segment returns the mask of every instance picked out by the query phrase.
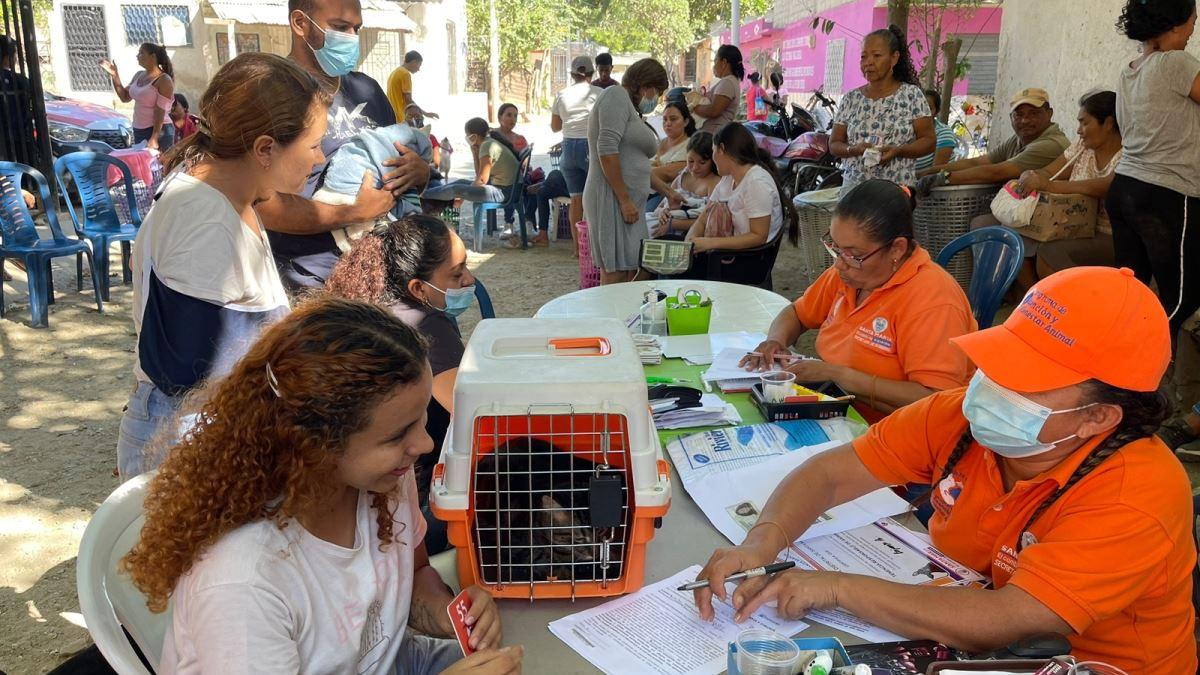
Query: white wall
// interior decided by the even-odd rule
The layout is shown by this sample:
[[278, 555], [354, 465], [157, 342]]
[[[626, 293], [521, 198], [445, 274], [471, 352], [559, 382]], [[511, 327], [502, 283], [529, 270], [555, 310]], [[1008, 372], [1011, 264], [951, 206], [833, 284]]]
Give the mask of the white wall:
[[[414, 98], [424, 109], [437, 111], [449, 105], [449, 97], [464, 91], [466, 76], [466, 50], [467, 24], [464, 0], [443, 0], [439, 2], [421, 2], [408, 5], [406, 13], [419, 27], [418, 32], [405, 35], [406, 49], [419, 51], [423, 58], [422, 69], [413, 79]], [[447, 26], [451, 22], [455, 28], [455, 44], [449, 44]], [[453, 63], [457, 82], [451, 83], [451, 70]], [[451, 84], [457, 84], [457, 91], [452, 91]], [[380, 86], [387, 86], [384, 80]]]
[[[993, 126], [993, 143], [1013, 134], [1007, 122], [1007, 101], [1017, 92], [1026, 87], [1041, 87], [1049, 91], [1056, 121], [1070, 137], [1075, 137], [1078, 98], [1095, 89], [1114, 89], [1120, 68], [1138, 55], [1138, 45], [1117, 31], [1115, 23], [1124, 4], [1124, 0], [1005, 0], [1003, 13], [998, 69], [996, 122]], [[1200, 39], [1194, 38], [1188, 51], [1200, 57]]]

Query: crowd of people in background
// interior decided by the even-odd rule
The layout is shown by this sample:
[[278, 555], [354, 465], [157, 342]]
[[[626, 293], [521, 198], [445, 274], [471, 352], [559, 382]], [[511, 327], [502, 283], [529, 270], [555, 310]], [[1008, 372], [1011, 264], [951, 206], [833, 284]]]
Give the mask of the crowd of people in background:
[[[612, 55], [577, 56], [550, 108], [550, 130], [563, 134], [559, 167], [523, 180], [531, 152], [514, 103], [498, 106], [496, 128], [480, 115], [463, 126], [472, 178], [448, 179], [449, 144], [425, 124], [439, 116], [413, 99], [423, 55], [410, 50], [385, 86], [357, 70], [363, 15], [358, 0], [289, 0], [289, 55], [241, 54], [221, 67], [192, 110], [163, 47], [146, 43], [136, 52], [140, 70], [126, 81], [109, 59], [100, 62], [120, 100], [133, 103], [134, 139], [161, 153], [167, 175], [133, 247], [135, 385], [121, 419], [117, 455], [122, 480], [153, 470], [145, 530], [124, 564], [156, 612], [175, 602], [161, 665], [164, 673], [216, 672], [247, 663], [264, 672], [308, 666], [324, 672], [519, 673], [521, 648], [500, 648], [499, 613], [487, 592], [472, 588], [475, 654], [464, 658], [453, 640], [414, 637], [405, 627], [448, 639], [447, 593], [427, 559], [450, 546], [429, 505], [430, 477], [455, 407], [453, 393], [465, 345], [456, 319], [476, 301], [465, 241], [438, 214], [462, 203], [521, 204], [537, 246], [548, 246], [553, 200], [566, 197], [570, 224], [586, 223], [589, 253], [604, 285], [642, 279], [641, 248], [650, 237], [686, 242], [694, 259], [684, 278], [703, 278], [711, 257], [799, 242], [799, 216], [773, 159], [739, 117], [761, 122], [785, 99], [780, 72], [751, 73], [734, 44], [715, 50], [711, 85], [662, 101], [672, 84], [666, 66], [651, 57], [634, 61], [614, 80]], [[1172, 420], [1161, 392], [1184, 325], [1200, 308], [1200, 232], [1187, 231], [1200, 206], [1200, 60], [1185, 51], [1196, 22], [1195, 0], [1129, 0], [1117, 24], [1140, 48], [1113, 81], [1079, 100], [1073, 143], [1055, 121], [1050, 92], [1032, 85], [1006, 101], [1012, 136], [977, 157], [955, 157], [955, 133], [938, 117], [951, 102], [919, 86], [905, 33], [894, 25], [863, 37], [859, 64], [866, 84], [843, 95], [829, 139], [844, 179], [828, 232], [818, 242], [834, 262], [776, 317], [764, 342], [743, 362], [751, 369], [771, 368], [808, 331], [818, 331], [813, 357], [787, 364], [800, 381], [835, 381], [872, 428], [863, 439], [803, 468], [783, 483], [745, 544], [716, 552], [702, 575], [723, 575], [769, 561], [831, 503], [888, 484], [922, 485], [935, 509], [930, 534], [976, 570], [1010, 565], [986, 600], [970, 594], [959, 626], [904, 609], [923, 600], [905, 590], [790, 576], [768, 599], [756, 583], [739, 590], [742, 603], [778, 598], [782, 614], [840, 605], [899, 631], [867, 606], [870, 597], [916, 637], [978, 643], [1037, 630], [1070, 633], [1080, 652], [1148, 673], [1147, 651], [1182, 673], [1196, 669], [1190, 612], [1176, 598], [1195, 562], [1180, 471], [1155, 433], [1173, 450], [1200, 438], [1200, 406]], [[1096, 237], [1042, 242], [1026, 237], [1015, 310], [1003, 326], [981, 332], [964, 290], [914, 237], [914, 211], [922, 198], [944, 186], [1005, 184], [1017, 194], [1087, 195], [1099, 203]], [[988, 512], [1016, 501], [1022, 529], [973, 530]], [[335, 613], [379, 640], [362, 648], [322, 622]], [[1061, 311], [1066, 332], [1058, 340], [1029, 317], [1047, 307]], [[1100, 597], [1092, 587], [1097, 573], [1129, 590]], [[833, 487], [828, 495], [793, 498], [812, 479]], [[1132, 478], [1161, 481], [1151, 495], [1125, 487]], [[712, 614], [706, 588], [696, 594], [700, 613]], [[1141, 630], [1143, 619], [1188, 630]], [[971, 228], [1002, 224], [985, 214]], [[0, 41], [0, 65], [11, 56], [8, 42]], [[661, 135], [646, 119], [661, 111]]]

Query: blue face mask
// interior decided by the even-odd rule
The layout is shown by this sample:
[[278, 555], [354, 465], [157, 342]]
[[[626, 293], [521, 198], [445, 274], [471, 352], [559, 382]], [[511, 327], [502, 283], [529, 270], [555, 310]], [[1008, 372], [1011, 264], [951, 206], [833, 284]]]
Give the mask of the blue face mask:
[[658, 101], [658, 97], [643, 97], [640, 102], [639, 110], [643, 114], [651, 114], [656, 109]]
[[1017, 393], [1004, 388], [987, 378], [981, 371], [977, 371], [969, 384], [962, 406], [963, 412], [969, 422], [973, 438], [987, 448], [1004, 457], [1015, 459], [1030, 457], [1050, 451], [1060, 444], [1077, 436], [1073, 434], [1052, 443], [1041, 443], [1039, 437], [1047, 419], [1052, 415], [1082, 410], [1097, 404], [1056, 411], [1036, 403]]
[[423, 282], [431, 288], [440, 292], [445, 296], [446, 306], [443, 311], [448, 315], [452, 317], [456, 317], [462, 314], [474, 304], [475, 298], [475, 286], [473, 285], [454, 289], [442, 290], [433, 285], [428, 282]]
[[315, 50], [309, 45], [319, 65], [326, 74], [332, 77], [339, 77], [351, 72], [357, 64], [360, 53], [360, 42], [358, 36], [351, 34], [322, 28], [305, 13], [306, 18], [319, 30], [325, 35], [324, 47]]

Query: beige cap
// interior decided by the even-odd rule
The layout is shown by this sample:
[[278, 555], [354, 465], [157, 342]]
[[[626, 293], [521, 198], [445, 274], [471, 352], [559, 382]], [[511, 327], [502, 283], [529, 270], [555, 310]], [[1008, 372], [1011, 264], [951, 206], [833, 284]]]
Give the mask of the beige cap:
[[593, 63], [590, 57], [586, 55], [581, 55], [574, 58], [571, 64], [571, 72], [581, 75], [589, 76], [594, 73]]
[[1019, 92], [1011, 99], [1010, 106], [1010, 111], [1023, 104], [1028, 104], [1039, 108], [1049, 104], [1050, 100], [1046, 90], [1039, 88], [1026, 88]]

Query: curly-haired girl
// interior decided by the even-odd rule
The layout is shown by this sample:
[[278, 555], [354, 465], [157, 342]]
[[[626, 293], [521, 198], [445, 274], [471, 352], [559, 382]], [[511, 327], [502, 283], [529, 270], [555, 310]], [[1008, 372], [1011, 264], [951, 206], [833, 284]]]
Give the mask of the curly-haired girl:
[[[358, 240], [350, 251], [343, 255], [327, 281], [327, 290], [340, 297], [385, 305], [399, 319], [422, 335], [428, 343], [433, 377], [433, 395], [428, 405], [426, 427], [437, 449], [441, 448], [453, 407], [453, 388], [465, 347], [455, 318], [474, 303], [474, 278], [466, 267], [467, 255], [463, 241], [437, 217], [411, 215], [381, 226]], [[416, 470], [421, 508], [426, 511], [429, 529], [425, 542], [429, 552], [437, 553], [448, 548], [444, 524], [427, 513], [427, 498], [432, 469], [437, 461], [437, 452], [418, 460]]]
[[495, 604], [484, 590], [471, 587], [472, 644], [482, 651], [443, 671], [462, 655], [456, 643], [406, 632], [406, 626], [426, 636], [450, 637], [453, 630], [445, 609], [453, 597], [429, 564], [421, 539], [425, 525], [416, 506], [411, 466], [433, 448], [423, 424], [432, 381], [422, 338], [385, 310], [365, 303], [320, 297], [305, 304], [266, 332], [227, 377], [213, 384], [200, 408], [195, 425], [174, 448], [149, 485], [141, 538], [123, 562], [153, 612], [165, 610], [169, 597], [174, 603], [172, 621], [165, 638], [160, 673], [519, 673], [520, 649], [499, 650], [500, 624]]

